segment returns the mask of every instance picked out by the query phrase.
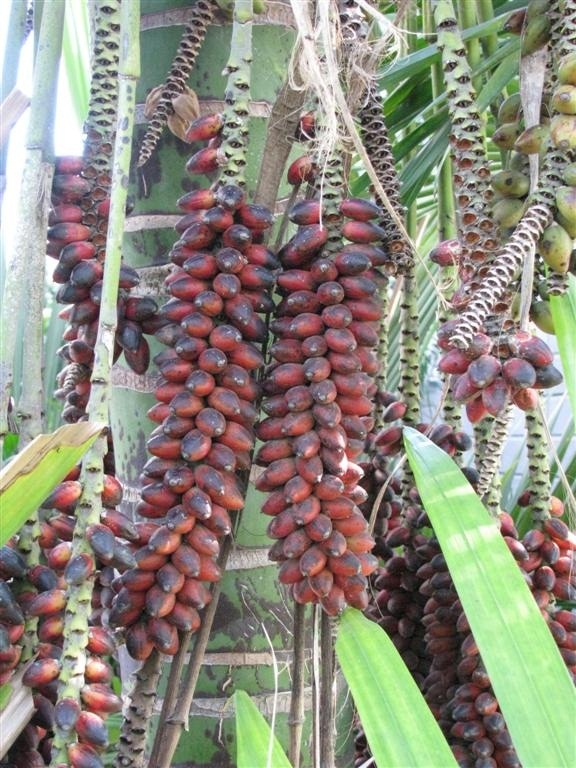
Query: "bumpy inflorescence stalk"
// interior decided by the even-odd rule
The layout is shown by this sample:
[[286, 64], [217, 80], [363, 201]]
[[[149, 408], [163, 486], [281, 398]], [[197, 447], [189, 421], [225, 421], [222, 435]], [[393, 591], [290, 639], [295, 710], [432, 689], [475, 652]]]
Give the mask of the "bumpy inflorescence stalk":
[[498, 472], [503, 449], [506, 439], [511, 417], [511, 406], [508, 406], [501, 414], [494, 418], [492, 424], [487, 424], [487, 433], [483, 442], [481, 459], [477, 464], [479, 478], [476, 488], [478, 495], [485, 498], [486, 506], [494, 515], [498, 514], [500, 501], [500, 478]]
[[162, 89], [160, 96], [142, 142], [138, 159], [138, 167], [142, 166], [149, 160], [157, 145], [169, 117], [173, 112], [173, 100], [185, 90], [187, 81], [204, 41], [208, 27], [212, 22], [216, 7], [213, 0], [198, 0], [191, 11], [191, 16], [185, 29], [179, 46]]
[[550, 487], [550, 469], [548, 457], [548, 447], [546, 437], [544, 419], [539, 408], [526, 412], [526, 427], [527, 437], [526, 441], [528, 457], [530, 501], [532, 520], [536, 524], [550, 517], [550, 502], [551, 498]]
[[[122, 13], [123, 60], [120, 67], [119, 112], [124, 116], [117, 129], [110, 223], [107, 240], [107, 256], [104, 274], [99, 324], [88, 413], [91, 419], [106, 423], [108, 419], [108, 400], [117, 316], [116, 308], [121, 258], [121, 249], [127, 193], [127, 176], [130, 163], [131, 143], [135, 109], [135, 81], [139, 75], [139, 49], [138, 45], [139, 3], [135, 1], [124, 5]], [[88, 643], [88, 622], [93, 586], [93, 572], [87, 574], [85, 579], [69, 584], [67, 593], [66, 620], [60, 672], [59, 701], [68, 698], [78, 701], [84, 684], [85, 650]], [[93, 556], [86, 537], [87, 526], [99, 523], [102, 507], [101, 495], [103, 487], [103, 460], [108, 448], [106, 436], [98, 439], [84, 459], [81, 477], [83, 491], [78, 506], [78, 512], [72, 547], [72, 558], [84, 555]], [[69, 730], [56, 726], [53, 745], [54, 764], [67, 764], [72, 748]]]
[[490, 170], [481, 134], [481, 119], [477, 106], [476, 94], [472, 86], [471, 71], [466, 58], [466, 50], [459, 31], [451, 0], [440, 0], [435, 9], [435, 18], [438, 34], [438, 44], [441, 51], [447, 98], [452, 120], [450, 139], [454, 170], [454, 188], [459, 211], [458, 234], [462, 250], [461, 269], [463, 277], [470, 277], [478, 264], [489, 262], [499, 243], [496, 226], [491, 216], [491, 202], [493, 194], [490, 188]]
[[549, 207], [536, 203], [528, 209], [505, 246], [497, 254], [483, 278], [481, 286], [476, 291], [458, 319], [451, 337], [454, 346], [464, 349], [469, 345], [474, 334], [478, 332], [491, 313], [495, 305], [502, 297], [521, 266], [526, 254], [535, 248], [537, 242], [544, 229], [551, 222], [551, 213]]
[[231, 43], [231, 53], [224, 72], [228, 77], [225, 95], [226, 107], [223, 114], [223, 134], [225, 138], [221, 147], [222, 157], [222, 183], [229, 181], [241, 186], [245, 186], [246, 147], [249, 133], [249, 97], [251, 76], [252, 52], [252, 33], [253, 5], [252, 0], [235, 0], [234, 11], [234, 20]]

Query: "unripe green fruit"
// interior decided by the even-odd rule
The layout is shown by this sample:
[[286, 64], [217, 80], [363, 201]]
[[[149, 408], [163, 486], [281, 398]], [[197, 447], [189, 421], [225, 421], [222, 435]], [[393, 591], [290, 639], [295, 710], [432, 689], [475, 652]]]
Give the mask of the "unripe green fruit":
[[507, 228], [516, 226], [521, 219], [525, 209], [525, 204], [523, 200], [511, 198], [507, 198], [497, 201], [493, 207], [493, 216], [499, 226]]
[[504, 197], [518, 198], [523, 197], [528, 194], [530, 183], [529, 177], [522, 173], [512, 170], [504, 170], [494, 175], [491, 180], [494, 190]]
[[508, 123], [513, 123], [518, 121], [522, 107], [520, 93], [516, 92], [507, 97], [501, 104], [498, 111], [497, 120], [498, 125], [502, 125]]
[[549, 303], [546, 301], [534, 301], [530, 308], [530, 318], [539, 329], [545, 333], [550, 334], [554, 334], [555, 332], [552, 314]]
[[576, 148], [576, 115], [572, 114], [561, 114], [555, 116], [552, 120], [550, 128], [550, 134], [551, 140], [555, 147], [562, 150], [571, 150]]
[[562, 178], [565, 184], [569, 186], [576, 186], [576, 163], [571, 163], [563, 169]]
[[519, 135], [514, 144], [514, 149], [525, 154], [536, 154], [540, 152], [549, 135], [550, 130], [548, 125], [535, 125], [525, 130]]
[[571, 237], [576, 237], [576, 187], [563, 186], [556, 189], [556, 204], [558, 212], [556, 219], [566, 230]]
[[527, 156], [519, 152], [512, 152], [510, 156], [509, 167], [508, 165], [509, 170], [516, 171], [523, 173], [529, 173], [529, 161]]
[[571, 256], [573, 248], [573, 240], [565, 229], [558, 223], [554, 222], [544, 230], [537, 245], [537, 250], [544, 260], [547, 265], [556, 272], [564, 273], [568, 271]]
[[510, 150], [514, 148], [514, 144], [520, 133], [519, 124], [518, 122], [512, 122], [510, 123], [504, 123], [493, 133], [492, 138], [493, 143], [499, 148], [503, 150]]
[[534, 17], [525, 25], [522, 37], [521, 48], [521, 56], [526, 56], [535, 52], [545, 45], [550, 39], [550, 19], [545, 15], [540, 14]]
[[549, 7], [549, 0], [531, 0], [528, 5], [526, 10], [526, 14], [525, 21], [528, 22], [540, 15], [544, 14], [548, 11]]
[[558, 79], [561, 84], [565, 84], [576, 85], [576, 52], [572, 52], [563, 57], [560, 62], [558, 68]]
[[558, 85], [552, 96], [551, 103], [552, 108], [563, 114], [570, 115], [576, 115], [576, 87], [569, 84]]

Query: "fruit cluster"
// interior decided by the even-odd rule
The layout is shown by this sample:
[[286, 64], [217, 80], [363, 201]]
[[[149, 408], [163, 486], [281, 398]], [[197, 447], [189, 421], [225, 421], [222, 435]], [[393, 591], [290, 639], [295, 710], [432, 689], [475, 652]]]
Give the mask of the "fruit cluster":
[[[340, 227], [339, 249], [332, 255], [327, 247], [328, 228], [320, 224], [321, 208], [318, 200], [310, 199], [295, 203], [288, 216], [299, 228], [278, 254], [284, 268], [277, 280], [282, 298], [270, 326], [276, 338], [270, 350], [273, 361], [266, 372], [263, 383], [265, 397], [261, 406], [267, 417], [257, 425], [257, 436], [263, 443], [257, 454], [256, 463], [265, 468], [255, 481], [257, 489], [270, 493], [261, 510], [272, 517], [267, 533], [276, 540], [269, 557], [280, 562], [280, 582], [292, 585], [291, 591], [296, 602], [319, 602], [327, 613], [335, 616], [348, 604], [363, 609], [367, 604], [367, 578], [378, 562], [370, 552], [374, 544], [359, 506], [367, 497], [359, 482], [364, 473], [358, 463], [373, 423], [374, 378], [380, 368], [375, 354], [381, 310], [376, 294], [382, 277], [378, 269], [389, 257], [374, 244], [383, 234], [372, 221], [381, 211], [370, 202], [347, 198], [340, 203], [340, 214], [348, 219]], [[342, 245], [343, 237], [356, 244]]]
[[[81, 175], [84, 165], [83, 158], [61, 156], [57, 159], [52, 194], [53, 206], [49, 215], [48, 254], [59, 260], [53, 274], [53, 280], [60, 285], [56, 295], [57, 302], [69, 305], [58, 314], [68, 322], [64, 335], [65, 344], [58, 352], [67, 362], [58, 379], [59, 387], [55, 395], [67, 403], [62, 414], [65, 421], [74, 422], [83, 417], [90, 392], [89, 378], [94, 355], [101, 295], [109, 208], [109, 199], [104, 188], [93, 188], [93, 184]], [[149, 347], [143, 333], [152, 333], [159, 327], [155, 317], [157, 306], [151, 297], [129, 298], [129, 291], [139, 283], [138, 273], [132, 268], [125, 265], [121, 267], [115, 359], [124, 351], [126, 361], [135, 372], [144, 374], [149, 362]]]
[[17, 585], [18, 581], [26, 577], [28, 569], [24, 559], [15, 546], [10, 542], [0, 548], [0, 686], [9, 680], [21, 657], [22, 649], [19, 643], [25, 629], [25, 618], [18, 600], [18, 595], [13, 588]]
[[[178, 630], [195, 631], [201, 623], [198, 612], [212, 597], [204, 582], [215, 582], [221, 577], [217, 561], [221, 540], [233, 530], [230, 513], [241, 509], [245, 500], [240, 475], [250, 467], [259, 392], [256, 374], [265, 361], [260, 348], [268, 334], [261, 314], [272, 309], [271, 292], [279, 263], [271, 251], [259, 242], [273, 217], [264, 207], [247, 203], [240, 186], [228, 184], [216, 188], [189, 192], [177, 202], [185, 214], [177, 228], [182, 235], [172, 248], [171, 258], [176, 267], [165, 283], [172, 297], [158, 312], [163, 324], [155, 336], [168, 347], [154, 358], [161, 374], [155, 392], [158, 402], [148, 413], [157, 425], [147, 443], [152, 457], [143, 469], [141, 499], [135, 511], [148, 521], [141, 524], [141, 535], [146, 535], [135, 555], [137, 566], [122, 575], [122, 588], [114, 599], [109, 622], [127, 627], [126, 641], [129, 654], [138, 659], [146, 658], [154, 647], [164, 654], [174, 654], [178, 647]], [[195, 161], [187, 167], [197, 170]]]
[[450, 335], [455, 321], [448, 321], [439, 331], [438, 344], [445, 352], [438, 363], [441, 372], [455, 375], [452, 387], [453, 398], [458, 402], [465, 403], [468, 419], [474, 423], [489, 415], [496, 416], [502, 412], [510, 400], [523, 410], [530, 410], [536, 407], [538, 400], [537, 390], [557, 386], [562, 380], [562, 375], [553, 365], [553, 353], [544, 341], [522, 330], [510, 333], [497, 343], [485, 333], [476, 333], [466, 350], [451, 348]]

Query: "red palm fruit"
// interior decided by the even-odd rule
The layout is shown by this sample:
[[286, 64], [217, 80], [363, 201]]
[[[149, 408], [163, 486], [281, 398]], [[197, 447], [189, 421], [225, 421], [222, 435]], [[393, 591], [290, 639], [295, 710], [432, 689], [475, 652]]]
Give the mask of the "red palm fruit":
[[82, 686], [81, 693], [81, 698], [88, 710], [97, 713], [109, 713], [120, 712], [122, 708], [122, 701], [107, 684], [91, 684]]
[[[77, 289], [89, 289], [101, 280], [103, 276], [103, 264], [95, 259], [91, 259], [81, 261], [73, 267], [69, 278], [70, 286]], [[64, 287], [59, 291], [58, 296], [64, 300], [68, 300], [68, 295], [70, 295], [70, 299], [73, 300], [70, 294], [66, 294]]]
[[159, 618], [155, 617], [149, 621], [147, 627], [149, 636], [157, 650], [161, 653], [168, 655], [173, 655], [178, 651], [179, 644], [177, 628], [164, 618]]
[[208, 174], [214, 172], [219, 169], [221, 151], [217, 148], [213, 147], [208, 147], [200, 150], [190, 157], [186, 164], [186, 168], [187, 172], [193, 175], [200, 174]]
[[491, 355], [481, 355], [469, 364], [467, 372], [468, 381], [476, 388], [482, 389], [488, 386], [499, 376], [501, 369], [500, 361], [495, 357]]
[[228, 511], [223, 507], [217, 504], [213, 504], [213, 509], [212, 514], [209, 519], [204, 522], [205, 527], [206, 527], [218, 536], [220, 537], [228, 535], [232, 529], [232, 522]]
[[231, 247], [219, 249], [215, 256], [215, 262], [219, 270], [224, 273], [239, 274], [248, 263], [246, 256], [238, 250]]
[[324, 381], [312, 383], [309, 388], [313, 399], [316, 403], [323, 405], [327, 405], [335, 401], [338, 393], [335, 383], [329, 379], [322, 380]]
[[314, 259], [308, 267], [310, 273], [318, 285], [319, 284], [329, 281], [335, 281], [338, 277], [338, 270], [332, 259], [319, 257]]
[[214, 255], [209, 252], [203, 251], [195, 252], [184, 261], [182, 267], [190, 277], [203, 281], [214, 277], [218, 271], [218, 267]]
[[279, 417], [268, 417], [259, 422], [255, 427], [256, 436], [263, 442], [285, 438], [282, 429], [284, 419]]
[[72, 768], [103, 768], [104, 765], [96, 750], [87, 744], [81, 743], [73, 743], [67, 746], [68, 757]]
[[541, 367], [549, 365], [553, 363], [553, 353], [545, 342], [541, 339], [526, 332], [520, 331], [508, 338], [508, 346], [513, 354], [528, 361], [535, 367]]
[[[194, 304], [190, 301], [185, 301], [175, 298], [171, 298], [160, 308], [158, 313], [161, 317], [174, 323], [180, 323], [183, 318], [195, 310]], [[193, 280], [195, 278], [189, 278], [186, 276], [189, 280]]]
[[282, 300], [276, 308], [277, 317], [289, 316], [294, 317], [303, 312], [317, 312], [320, 308], [321, 304], [315, 292], [306, 290], [300, 290], [292, 293]]
[[285, 510], [289, 505], [289, 504], [284, 497], [283, 491], [277, 491], [270, 493], [262, 504], [261, 508], [261, 512], [267, 515], [274, 516]]
[[107, 662], [100, 658], [95, 656], [87, 658], [85, 670], [85, 677], [87, 682], [94, 683], [100, 683], [109, 682], [113, 676], [113, 671], [111, 667]]
[[82, 340], [73, 340], [67, 347], [68, 356], [72, 362], [88, 365], [91, 364], [94, 358], [94, 351], [92, 347]]
[[352, 514], [344, 518], [332, 518], [332, 526], [346, 537], [354, 537], [355, 535], [365, 533], [367, 525], [366, 520], [360, 511], [354, 511]]
[[[160, 555], [168, 555], [174, 552], [180, 544], [181, 540], [181, 536], [173, 531], [162, 525], [153, 533], [149, 540], [147, 545], [148, 551]], [[139, 562], [139, 567], [143, 568], [145, 567]]]
[[258, 451], [255, 459], [255, 463], [264, 466], [279, 459], [289, 458], [293, 455], [292, 444], [292, 440], [288, 438], [273, 440], [263, 444]]
[[555, 517], [561, 517], [565, 511], [563, 502], [559, 498], [555, 496], [551, 496], [550, 501], [549, 514]]
[[303, 155], [292, 162], [287, 171], [287, 180], [290, 185], [298, 185], [305, 182], [308, 183], [312, 182], [315, 178], [317, 169], [311, 158], [307, 155]]
[[170, 382], [181, 384], [183, 384], [193, 370], [192, 361], [177, 358], [173, 359], [167, 360], [159, 364], [160, 371], [163, 377]]
[[326, 330], [324, 334], [328, 347], [333, 352], [345, 354], [353, 351], [357, 348], [357, 343], [355, 338], [351, 331], [346, 328], [335, 328], [331, 327]]
[[318, 545], [312, 545], [302, 554], [299, 560], [299, 567], [302, 574], [309, 577], [314, 576], [324, 570], [327, 563], [327, 556]]
[[[362, 553], [369, 552], [374, 548], [376, 542], [367, 531], [362, 531], [347, 538], [347, 542], [348, 550], [358, 555]], [[337, 528], [337, 530], [342, 530]]]
[[502, 372], [504, 379], [512, 389], [517, 389], [529, 387], [533, 387], [536, 381], [536, 371], [533, 365], [525, 359], [513, 357], [505, 361], [502, 366]]
[[75, 699], [67, 697], [59, 700], [54, 707], [54, 717], [56, 725], [64, 731], [68, 732], [72, 730], [81, 711], [80, 705]]
[[293, 442], [293, 447], [294, 455], [303, 459], [309, 459], [319, 453], [321, 443], [318, 435], [314, 430], [310, 430], [300, 435], [296, 436]]
[[298, 528], [298, 525], [294, 518], [291, 508], [286, 508], [275, 515], [268, 525], [267, 530], [267, 535], [274, 539], [284, 539]]
[[[191, 313], [184, 318], [181, 323], [182, 328], [188, 336], [200, 339], [204, 339], [209, 336], [215, 325], [213, 320], [203, 312], [197, 311]], [[187, 351], [185, 346], [181, 345], [180, 340], [174, 345], [178, 354]], [[190, 358], [190, 354], [184, 355], [187, 359], [196, 359], [202, 350], [200, 347], [196, 356]]]
[[211, 317], [216, 317], [222, 313], [224, 306], [223, 298], [217, 292], [210, 290], [203, 290], [194, 297], [194, 306], [202, 313]]
[[308, 498], [311, 494], [314, 488], [313, 484], [308, 482], [301, 475], [296, 475], [288, 481], [284, 487], [284, 496], [291, 504], [297, 504]]
[[49, 213], [48, 224], [51, 226], [60, 222], [72, 222], [81, 223], [84, 215], [83, 209], [76, 205], [63, 203], [52, 208]]
[[79, 713], [74, 726], [80, 741], [91, 745], [97, 748], [105, 748], [108, 743], [108, 732], [107, 727], [103, 719], [98, 715], [92, 712], [84, 711]]
[[191, 211], [201, 209], [207, 209], [215, 205], [215, 198], [213, 190], [209, 189], [203, 189], [199, 190], [194, 190], [184, 195], [177, 200], [177, 204], [180, 209], [186, 211]]
[[235, 249], [243, 253], [247, 247], [251, 245], [253, 238], [251, 230], [241, 224], [234, 224], [225, 230], [222, 236], [222, 243], [225, 248], [230, 248]]
[[370, 298], [362, 300], [347, 300], [346, 305], [352, 315], [353, 320], [370, 322], [371, 321], [379, 320], [382, 314], [380, 304], [375, 300]]
[[155, 584], [146, 594], [146, 600], [145, 607], [149, 615], [158, 618], [162, 618], [169, 614], [174, 606], [176, 599], [175, 594], [166, 592]]
[[189, 467], [183, 466], [177, 466], [167, 470], [162, 481], [173, 493], [182, 494], [192, 487], [194, 480], [194, 473]]
[[216, 582], [220, 581], [222, 574], [222, 572], [215, 559], [205, 555], [200, 554], [200, 569], [198, 577], [199, 581]]
[[252, 371], [262, 367], [265, 362], [262, 353], [254, 346], [248, 342], [239, 342], [228, 355], [229, 362], [233, 365], [242, 367], [248, 371]]
[[60, 242], [64, 245], [78, 241], [85, 241], [90, 239], [91, 232], [90, 228], [81, 223], [70, 221], [63, 221], [48, 227], [47, 236], [49, 240], [55, 240]]
[[290, 221], [298, 225], [303, 225], [318, 224], [320, 220], [321, 210], [320, 200], [310, 199], [300, 201], [294, 204], [288, 213], [288, 217]]
[[372, 413], [373, 407], [372, 401], [367, 396], [360, 396], [355, 399], [350, 396], [340, 395], [337, 401], [337, 405], [340, 409], [343, 415], [352, 416], [366, 416]]
[[275, 278], [274, 273], [267, 269], [257, 265], [247, 264], [240, 272], [238, 276], [243, 287], [248, 290], [270, 290], [273, 286], [275, 282]]
[[342, 235], [347, 239], [355, 243], [367, 244], [386, 239], [386, 233], [381, 227], [369, 221], [350, 220], [344, 223], [342, 227]]
[[226, 426], [226, 418], [220, 411], [212, 407], [206, 407], [197, 413], [195, 419], [196, 426], [199, 431], [210, 438], [218, 437], [224, 433]]
[[289, 559], [298, 558], [311, 546], [311, 541], [307, 535], [306, 531], [302, 528], [298, 528], [298, 529], [290, 533], [284, 540], [282, 551], [285, 557]]
[[173, 382], [169, 382], [166, 380], [161, 378], [157, 383], [154, 394], [157, 400], [169, 404], [175, 396], [184, 390], [184, 385]]
[[157, 481], [145, 486], [141, 491], [141, 498], [147, 503], [167, 510], [178, 503], [179, 499], [178, 495], [169, 490], [161, 481]]
[[22, 678], [23, 685], [34, 687], [42, 687], [58, 677], [60, 670], [60, 663], [57, 659], [49, 658], [44, 658], [32, 662], [26, 669]]
[[[224, 418], [232, 418], [241, 413], [241, 406], [240, 399], [236, 393], [228, 389], [220, 387], [216, 387], [207, 398], [208, 404], [211, 408], [219, 412]], [[200, 418], [202, 412], [197, 416]]]
[[327, 359], [331, 366], [331, 370], [337, 373], [346, 375], [355, 373], [362, 370], [362, 365], [356, 349], [356, 352], [339, 353], [331, 351], [327, 353]]
[[323, 334], [324, 329], [324, 323], [321, 317], [316, 314], [308, 312], [303, 312], [290, 322], [289, 330], [291, 337], [301, 340], [311, 336]]
[[144, 570], [140, 568], [134, 568], [125, 572], [121, 577], [123, 585], [131, 592], [146, 591], [155, 584], [155, 573], [149, 570]]
[[180, 458], [181, 441], [178, 439], [170, 438], [162, 434], [151, 437], [147, 442], [147, 449], [149, 453], [160, 458], [167, 459], [176, 459]]
[[533, 410], [537, 408], [539, 400], [538, 392], [536, 389], [524, 388], [512, 393], [512, 402], [520, 408], [525, 411]]
[[322, 547], [326, 554], [332, 557], [338, 557], [342, 555], [346, 552], [346, 540], [344, 536], [337, 531], [333, 530], [330, 535], [321, 542]]
[[237, 210], [243, 203], [245, 198], [245, 194], [241, 187], [234, 184], [227, 184], [229, 185], [219, 186], [215, 193], [216, 202], [229, 210]]
[[323, 465], [319, 455], [316, 455], [307, 459], [303, 459], [299, 457], [295, 460], [295, 464], [297, 473], [303, 480], [312, 485], [313, 485], [320, 481], [323, 475]]
[[301, 604], [318, 603], [318, 598], [317, 596], [310, 586], [309, 581], [307, 577], [303, 577], [302, 580], [292, 585], [291, 590], [293, 598], [297, 603]]
[[315, 383], [327, 379], [330, 375], [332, 371], [332, 367], [330, 362], [327, 358], [321, 357], [314, 357], [306, 360], [303, 364], [305, 379], [312, 383]]
[[57, 204], [75, 202], [91, 192], [91, 183], [82, 177], [68, 173], [56, 173], [53, 178], [52, 185], [52, 197]]
[[[219, 471], [207, 465], [197, 465], [194, 470], [195, 474], [195, 481], [198, 488], [209, 496], [213, 500], [218, 502], [221, 501], [225, 494], [224, 475]], [[184, 496], [183, 501], [185, 507], [187, 503]]]
[[446, 352], [440, 359], [438, 366], [440, 371], [446, 374], [462, 374], [466, 372], [471, 362], [469, 357], [461, 350], [457, 349], [453, 349]]
[[194, 526], [196, 522], [196, 518], [190, 515], [181, 504], [170, 509], [164, 519], [164, 523], [168, 529], [182, 535], [188, 533]]
[[562, 373], [552, 365], [547, 365], [541, 367], [535, 368], [536, 377], [534, 386], [538, 389], [543, 389], [557, 386], [562, 383], [563, 379]]
[[475, 398], [481, 392], [470, 380], [468, 372], [460, 375], [454, 380], [453, 385], [452, 392], [454, 399], [458, 402], [467, 402], [467, 401]]
[[203, 398], [193, 394], [188, 389], [177, 393], [171, 400], [169, 404], [170, 409], [175, 416], [186, 419], [192, 419], [203, 409], [205, 404]]
[[86, 553], [80, 553], [70, 559], [65, 568], [64, 573], [64, 578], [67, 584], [80, 585], [95, 573], [95, 568], [94, 559]]
[[216, 384], [216, 381], [213, 375], [205, 371], [199, 369], [192, 372], [185, 383], [186, 389], [199, 398], [206, 396], [213, 390]]
[[262, 491], [270, 491], [279, 486], [283, 486], [290, 478], [297, 474], [295, 462], [293, 458], [284, 458], [273, 461], [257, 478], [255, 484], [256, 489]]
[[321, 597], [320, 600], [323, 610], [330, 616], [337, 616], [343, 611], [346, 606], [346, 599], [343, 590], [338, 586], [334, 584], [326, 597]]
[[175, 626], [179, 630], [183, 632], [194, 632], [200, 627], [201, 621], [200, 617], [196, 609], [192, 606], [187, 606], [177, 600], [171, 612], [165, 619]]
[[272, 251], [264, 245], [253, 243], [245, 248], [243, 252], [249, 263], [261, 266], [271, 270], [278, 270], [281, 266], [280, 261]]
[[212, 597], [208, 588], [195, 578], [186, 578], [184, 585], [178, 594], [178, 602], [186, 606], [191, 606], [200, 610], [210, 603]]
[[[334, 574], [339, 574], [343, 576], [352, 576], [361, 573], [362, 568], [361, 563], [357, 555], [348, 550], [337, 556], [330, 556], [328, 559], [328, 567], [332, 572]], [[324, 542], [320, 545], [327, 551], [328, 549], [328, 543], [330, 539], [329, 539]]]
[[161, 567], [156, 574], [156, 582], [158, 587], [164, 592], [177, 593], [182, 587], [184, 583], [184, 576], [180, 570], [172, 563], [167, 563]]
[[[66, 594], [65, 590], [59, 589], [52, 589], [35, 596], [28, 605], [27, 611], [28, 615], [36, 617], [53, 615], [63, 610], [66, 605]], [[16, 624], [23, 623], [23, 618], [21, 612], [6, 614], [6, 602], [4, 599], [2, 607], [6, 619]], [[14, 621], [10, 618], [14, 614]]]
[[324, 447], [334, 450], [343, 450], [346, 448], [347, 438], [346, 434], [342, 427], [338, 426], [330, 428], [322, 426], [316, 430], [321, 443]]
[[289, 294], [303, 290], [313, 292], [316, 286], [316, 281], [308, 270], [300, 269], [289, 269], [282, 272], [278, 275], [277, 282], [283, 293]]
[[303, 579], [303, 575], [300, 569], [299, 561], [296, 557], [295, 559], [288, 559], [283, 561], [280, 566], [278, 573], [278, 578], [281, 583], [286, 584], [295, 584]]
[[356, 321], [352, 321], [347, 327], [353, 334], [359, 346], [376, 347], [378, 343], [378, 330], [373, 323], [369, 323]]
[[359, 221], [369, 221], [383, 214], [379, 206], [372, 202], [361, 198], [348, 198], [343, 200], [340, 205], [340, 211], [343, 216]]
[[213, 138], [219, 134], [222, 128], [224, 123], [222, 114], [218, 113], [210, 113], [212, 114], [202, 115], [191, 122], [186, 131], [184, 136], [184, 140], [189, 143], [200, 141], [207, 141]]
[[296, 503], [290, 508], [293, 519], [299, 525], [305, 526], [320, 514], [320, 502], [313, 496], [310, 495], [302, 501]]
[[[75, 518], [71, 516], [63, 514], [60, 514], [51, 518], [49, 522], [51, 526], [59, 537], [61, 539], [65, 542], [71, 542], [73, 537], [75, 522]], [[63, 558], [68, 557], [68, 548], [63, 548], [60, 553]], [[50, 562], [50, 566], [55, 568], [54, 561], [51, 557]], [[64, 564], [63, 560], [61, 566], [62, 568]]]
[[278, 339], [270, 348], [271, 355], [277, 362], [284, 363], [300, 363], [304, 361], [304, 354], [302, 348], [302, 342], [295, 339]]
[[239, 456], [229, 447], [217, 442], [213, 443], [209, 452], [206, 457], [206, 463], [214, 468], [218, 470], [223, 470], [229, 472], [233, 472], [239, 465]]
[[172, 554], [171, 559], [172, 566], [174, 567], [182, 574], [186, 577], [196, 577], [200, 570], [200, 562], [198, 552], [188, 544], [183, 542], [177, 550]]
[[323, 513], [319, 513], [312, 519], [307, 521], [305, 525], [306, 532], [311, 540], [315, 542], [321, 542], [327, 539], [331, 534], [333, 530], [333, 524], [329, 517]]
[[236, 214], [241, 224], [253, 230], [258, 231], [267, 229], [273, 225], [274, 221], [273, 213], [265, 206], [256, 204], [244, 204], [238, 208]]
[[221, 350], [224, 352], [230, 352], [242, 339], [242, 334], [238, 329], [230, 325], [224, 324], [214, 328], [209, 335], [209, 342], [211, 346]]
[[[136, 506], [136, 514], [141, 517], [152, 519], [164, 518], [166, 510], [163, 508], [152, 505], [142, 501], [139, 501]], [[146, 533], [148, 533], [148, 529], [144, 530], [139, 527], [139, 524], [136, 524], [139, 534], [138, 544], [142, 544], [142, 536]], [[150, 523], [147, 525], [151, 526], [155, 524]]]
[[[176, 247], [180, 246], [186, 248], [188, 252], [200, 250], [209, 247], [214, 241], [216, 234], [208, 225], [201, 221], [196, 221], [189, 226], [182, 232], [180, 240], [176, 243]], [[170, 287], [172, 292], [175, 283], [171, 283]]]
[[478, 396], [472, 400], [471, 400], [466, 403], [466, 413], [467, 417], [472, 424], [477, 423], [487, 416], [489, 412], [484, 405], [483, 400], [481, 396]]
[[509, 388], [503, 378], [498, 378], [482, 391], [482, 402], [487, 411], [494, 416], [498, 415], [505, 407], [508, 400], [509, 392]]
[[315, 358], [324, 356], [329, 348], [323, 335], [313, 335], [297, 343], [301, 345], [302, 354], [306, 359], [305, 364], [309, 362], [306, 358]]
[[47, 509], [55, 508], [56, 509], [66, 509], [75, 504], [81, 496], [82, 490], [82, 484], [78, 481], [74, 480], [61, 482], [49, 496], [44, 501], [40, 507]]
[[313, 429], [315, 422], [311, 411], [302, 411], [300, 412], [291, 412], [282, 418], [281, 432], [282, 436], [297, 437]]
[[[250, 430], [241, 424], [234, 422], [227, 422], [225, 430], [218, 438], [219, 442], [236, 452], [250, 451], [254, 444], [254, 439]], [[282, 437], [279, 433], [277, 437]]]
[[378, 373], [380, 369], [380, 362], [378, 356], [375, 351], [367, 347], [359, 346], [355, 353], [359, 360], [361, 365], [361, 370], [374, 378]]
[[210, 556], [218, 555], [220, 550], [218, 538], [207, 528], [199, 522], [185, 537], [187, 543], [199, 554]]
[[91, 653], [106, 655], [110, 655], [114, 653], [115, 649], [115, 642], [110, 632], [105, 627], [90, 627], [88, 631], [88, 637], [87, 650]]
[[347, 299], [357, 300], [369, 297], [375, 294], [377, 286], [374, 280], [364, 275], [355, 275], [353, 276], [343, 276], [339, 278], [340, 285], [344, 288], [345, 294]]
[[103, 481], [102, 502], [104, 506], [116, 506], [121, 503], [123, 492], [122, 486], [119, 480], [115, 477], [108, 474], [104, 474]]
[[357, 506], [349, 499], [343, 496], [332, 499], [326, 500], [322, 502], [322, 512], [334, 521], [350, 517], [352, 515], [360, 512]]
[[325, 568], [324, 569], [308, 578], [309, 585], [316, 595], [321, 598], [326, 597], [330, 592], [334, 583], [334, 579], [333, 575], [329, 569]]

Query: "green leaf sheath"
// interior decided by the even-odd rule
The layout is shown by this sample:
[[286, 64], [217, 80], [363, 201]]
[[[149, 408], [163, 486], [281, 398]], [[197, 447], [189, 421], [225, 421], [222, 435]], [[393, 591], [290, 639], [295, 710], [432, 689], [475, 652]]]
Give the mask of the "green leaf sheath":
[[456, 465], [444, 452], [415, 430], [405, 429], [404, 436], [406, 450], [423, 503], [443, 553], [520, 760], [523, 765], [550, 768], [573, 765], [574, 755], [573, 725], [576, 714], [576, 696], [571, 679], [550, 632], [530, 592], [518, 567], [499, 532], [498, 528]]
[[265, 719], [246, 692], [242, 690], [236, 690], [233, 699], [235, 708], [237, 748], [236, 763], [237, 768], [291, 768], [290, 763]]

